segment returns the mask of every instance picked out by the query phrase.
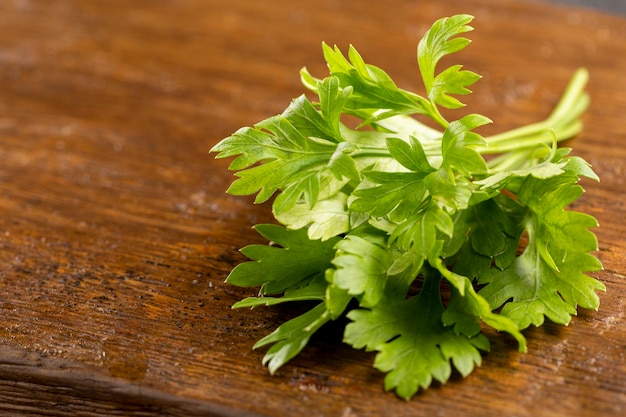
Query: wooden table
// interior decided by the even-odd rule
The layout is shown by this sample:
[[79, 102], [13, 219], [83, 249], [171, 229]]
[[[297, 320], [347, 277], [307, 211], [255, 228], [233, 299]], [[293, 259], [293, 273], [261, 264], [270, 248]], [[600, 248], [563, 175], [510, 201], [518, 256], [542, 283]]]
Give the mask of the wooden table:
[[[1, 0], [0, 15], [0, 415], [335, 416], [620, 416], [626, 414], [626, 220], [624, 216], [626, 191], [626, 19], [583, 10], [523, 1], [454, 0], [450, 1], [317, 1], [183, 0], [171, 1], [93, 0]], [[519, 354], [514, 345], [495, 339], [482, 367], [465, 380], [455, 376], [446, 386], [436, 386], [406, 402], [382, 390], [383, 375], [371, 367], [373, 355], [344, 346], [333, 329], [321, 333], [298, 358], [271, 377], [260, 363], [264, 351], [251, 351], [251, 345], [290, 314], [289, 307], [231, 311], [230, 304], [256, 291], [226, 286], [223, 278], [243, 258], [236, 249], [261, 239], [250, 230], [253, 224], [273, 221], [268, 207], [223, 193], [232, 179], [226, 161], [215, 161], [207, 150], [235, 130], [282, 111], [292, 98], [302, 93], [298, 72], [303, 65], [319, 76], [326, 74], [320, 44], [355, 45], [367, 61], [385, 68], [401, 86], [420, 90], [414, 52], [419, 38], [434, 19], [460, 12], [475, 14], [473, 44], [457, 58], [483, 77], [468, 100], [469, 108], [494, 118], [494, 132], [545, 118], [573, 71], [582, 65], [590, 69], [592, 106], [585, 116], [585, 130], [571, 143], [576, 153], [594, 164], [602, 183], [582, 182], [588, 191], [575, 208], [598, 217], [599, 256], [606, 269], [596, 275], [606, 286], [599, 312], [581, 310], [568, 328], [551, 324], [526, 330], [530, 352]]]

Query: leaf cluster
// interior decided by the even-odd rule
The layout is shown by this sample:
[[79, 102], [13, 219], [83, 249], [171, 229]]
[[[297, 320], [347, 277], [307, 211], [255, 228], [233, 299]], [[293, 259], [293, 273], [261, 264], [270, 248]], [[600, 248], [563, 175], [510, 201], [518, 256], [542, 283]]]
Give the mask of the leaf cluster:
[[[598, 179], [587, 163], [556, 144], [580, 131], [580, 116], [589, 102], [584, 90], [586, 71], [578, 71], [552, 114], [545, 121], [486, 138], [477, 132], [491, 120], [472, 112], [448, 122], [439, 109], [461, 109], [464, 105], [457, 96], [467, 94], [480, 76], [457, 65], [437, 71], [441, 58], [464, 49], [470, 41], [459, 35], [471, 31], [471, 15], [458, 15], [436, 21], [418, 44], [417, 59], [426, 94], [422, 96], [398, 87], [385, 71], [366, 62], [352, 45], [345, 56], [338, 47], [322, 46], [330, 74], [319, 80], [304, 69], [300, 72], [303, 84], [315, 94], [315, 101], [303, 95], [295, 99], [283, 113], [236, 132], [212, 148], [219, 158], [234, 157], [230, 167], [237, 177], [228, 190], [232, 195], [254, 195], [256, 204], [271, 200], [277, 225], [256, 225], [256, 231], [270, 242], [266, 245], [250, 245], [241, 250], [251, 260], [235, 267], [226, 280], [233, 285], [260, 288], [258, 296], [239, 301], [234, 307], [268, 306], [288, 302], [313, 302], [313, 309], [284, 323], [254, 346], [269, 347], [263, 361], [272, 373], [298, 354], [322, 325], [344, 316], [348, 318], [343, 340], [355, 348], [376, 352], [373, 366], [386, 374], [384, 387], [407, 399], [436, 380], [445, 384], [454, 369], [465, 377], [482, 362], [481, 352], [489, 351], [489, 340], [482, 332], [486, 325], [515, 339], [521, 352], [527, 349], [522, 329], [543, 324], [545, 318], [567, 325], [578, 307], [598, 309], [598, 292], [605, 286], [587, 274], [602, 267], [592, 254], [598, 243], [590, 229], [598, 225], [593, 217], [567, 209], [582, 193], [580, 177]], [[356, 128], [346, 125], [346, 115], [361, 122]], [[427, 126], [423, 119], [430, 119], [439, 129]], [[486, 154], [499, 154], [487, 160]]]

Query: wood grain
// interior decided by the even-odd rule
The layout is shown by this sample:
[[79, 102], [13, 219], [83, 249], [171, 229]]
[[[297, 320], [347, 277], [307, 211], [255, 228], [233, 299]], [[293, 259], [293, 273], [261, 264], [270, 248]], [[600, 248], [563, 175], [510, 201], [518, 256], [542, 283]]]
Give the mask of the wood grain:
[[[625, 185], [626, 20], [584, 10], [514, 0], [494, 2], [485, 0], [356, 2], [275, 0], [270, 2], [199, 0], [0, 1], [0, 415], [54, 415], [363, 416], [619, 416], [626, 412], [626, 259]], [[320, 44], [355, 45], [367, 61], [385, 68], [401, 86], [420, 91], [414, 53], [419, 39], [432, 20], [458, 12], [475, 14], [473, 44], [457, 58], [484, 77], [475, 87], [468, 107], [494, 118], [494, 132], [545, 118], [573, 71], [582, 65], [590, 69], [592, 106], [585, 118], [585, 131], [569, 144], [594, 166], [603, 181], [582, 183], [588, 191], [575, 208], [596, 216], [602, 225], [597, 231], [604, 270], [596, 275], [607, 287], [599, 312], [581, 310], [568, 328], [550, 324], [526, 331], [530, 352], [519, 354], [513, 341], [497, 336], [483, 366], [466, 379], [455, 376], [446, 386], [436, 386], [405, 403], [382, 389], [383, 376], [371, 367], [372, 355], [344, 346], [337, 328], [324, 329], [304, 352], [273, 377], [260, 364], [263, 353], [250, 350], [253, 343], [295, 312], [288, 307], [243, 311], [229, 309], [234, 302], [255, 292], [224, 285], [225, 274], [242, 258], [236, 249], [259, 240], [250, 226], [273, 220], [267, 206], [252, 206], [250, 198], [234, 198], [223, 193], [232, 179], [225, 161], [214, 161], [207, 149], [238, 128], [282, 111], [292, 98], [304, 92], [297, 73], [305, 65], [315, 74], [325, 75]]]

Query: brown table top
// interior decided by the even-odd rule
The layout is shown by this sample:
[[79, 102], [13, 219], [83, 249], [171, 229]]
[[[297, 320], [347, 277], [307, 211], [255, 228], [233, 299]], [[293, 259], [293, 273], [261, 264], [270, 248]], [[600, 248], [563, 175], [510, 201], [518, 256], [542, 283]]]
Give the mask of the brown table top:
[[[192, 0], [137, 2], [131, 0], [0, 1], [0, 414], [233, 416], [237, 415], [358, 417], [365, 416], [619, 416], [626, 414], [626, 225], [625, 218], [626, 174], [626, 19], [590, 11], [515, 0], [391, 1], [306, 1]], [[458, 59], [483, 77], [467, 100], [470, 109], [494, 118], [494, 132], [545, 118], [576, 67], [589, 68], [591, 107], [584, 117], [585, 129], [571, 144], [576, 153], [592, 163], [602, 182], [583, 181], [587, 192], [575, 207], [598, 218], [599, 257], [606, 269], [594, 275], [607, 286], [598, 312], [581, 310], [568, 328], [551, 324], [526, 330], [528, 353], [520, 353], [504, 338], [495, 338], [482, 366], [466, 379], [455, 377], [445, 386], [435, 386], [406, 402], [383, 390], [383, 375], [371, 367], [373, 355], [347, 347], [333, 331], [322, 332], [300, 356], [271, 377], [260, 362], [265, 351], [251, 351], [254, 342], [274, 329], [290, 311], [289, 307], [231, 310], [230, 305], [256, 290], [235, 288], [223, 283], [228, 271], [243, 258], [236, 249], [260, 240], [250, 226], [272, 220], [269, 207], [223, 193], [232, 179], [225, 160], [215, 161], [207, 150], [235, 130], [282, 111], [290, 100], [303, 92], [297, 71], [304, 65], [314, 74], [325, 75], [321, 41], [345, 47], [352, 42], [367, 61], [386, 69], [402, 87], [420, 88], [414, 54], [417, 42], [433, 20], [456, 13], [475, 14], [473, 44]]]

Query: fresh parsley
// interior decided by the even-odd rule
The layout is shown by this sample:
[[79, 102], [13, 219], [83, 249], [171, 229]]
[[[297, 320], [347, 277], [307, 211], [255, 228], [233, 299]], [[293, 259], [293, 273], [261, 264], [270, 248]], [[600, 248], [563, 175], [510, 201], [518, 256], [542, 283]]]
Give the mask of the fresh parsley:
[[[345, 56], [338, 48], [323, 44], [323, 53], [331, 75], [319, 80], [303, 68], [300, 79], [318, 98], [297, 97], [282, 114], [241, 129], [212, 147], [218, 158], [235, 157], [230, 166], [237, 178], [227, 191], [234, 195], [256, 195], [256, 204], [271, 200], [277, 225], [256, 225], [257, 232], [271, 244], [247, 246], [241, 250], [251, 261], [236, 266], [226, 280], [233, 285], [260, 288], [259, 296], [242, 300], [233, 307], [252, 307], [289, 302], [313, 303], [313, 309], [284, 323], [254, 346], [270, 346], [263, 360], [272, 374], [306, 346], [313, 333], [330, 321], [347, 316], [343, 340], [355, 348], [376, 352], [374, 367], [386, 373], [385, 388], [406, 399], [431, 385], [433, 379], [445, 384], [454, 368], [464, 377], [482, 362], [481, 352], [489, 351], [489, 340], [481, 330], [486, 325], [515, 339], [521, 352], [527, 350], [522, 330], [531, 325], [540, 326], [546, 317], [555, 323], [568, 324], [577, 307], [597, 309], [603, 284], [587, 274], [603, 267], [591, 253], [597, 249], [597, 239], [590, 229], [598, 226], [594, 217], [567, 209], [581, 194], [580, 177], [599, 179], [586, 162], [556, 145], [581, 131], [580, 117], [590, 101], [584, 90], [588, 75], [583, 69], [577, 71], [551, 115], [544, 121], [485, 138], [476, 131], [491, 120], [479, 114], [467, 114], [450, 122], [442, 114], [465, 106], [456, 96], [467, 94], [480, 76], [457, 65], [438, 71], [439, 60], [468, 46], [469, 40], [459, 35], [472, 30], [470, 15], [457, 15], [436, 21], [419, 42], [417, 58], [426, 96], [399, 88], [384, 70], [366, 63], [353, 46]], [[345, 116], [361, 121], [357, 127], [348, 127]], [[419, 119], [426, 117], [440, 127], [436, 130]]]

